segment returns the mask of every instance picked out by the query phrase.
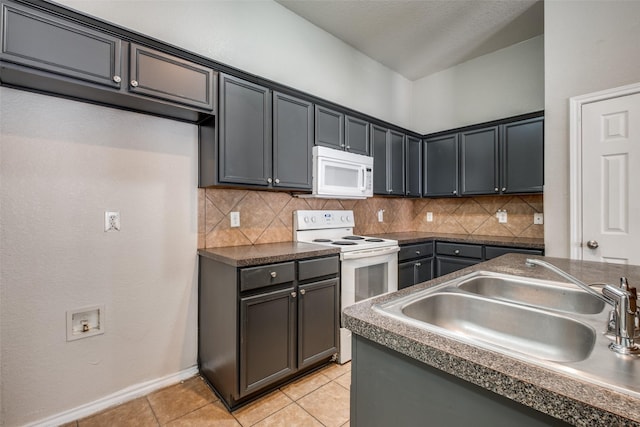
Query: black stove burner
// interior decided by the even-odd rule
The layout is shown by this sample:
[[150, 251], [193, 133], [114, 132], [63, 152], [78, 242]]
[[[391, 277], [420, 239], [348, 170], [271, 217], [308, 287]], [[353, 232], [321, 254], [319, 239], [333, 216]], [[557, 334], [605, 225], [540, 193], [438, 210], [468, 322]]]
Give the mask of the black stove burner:
[[343, 239], [348, 240], [363, 240], [364, 238], [365, 237], [354, 235], [348, 235], [350, 236], [346, 236], [342, 237]]
[[364, 240], [367, 242], [382, 242], [385, 240], [378, 238], [369, 238]]
[[330, 242], [332, 241], [330, 239], [320, 238], [316, 238], [318, 239], [314, 239], [313, 242], [323, 243]]
[[357, 243], [349, 241], [335, 241], [331, 244], [338, 245], [357, 245]]

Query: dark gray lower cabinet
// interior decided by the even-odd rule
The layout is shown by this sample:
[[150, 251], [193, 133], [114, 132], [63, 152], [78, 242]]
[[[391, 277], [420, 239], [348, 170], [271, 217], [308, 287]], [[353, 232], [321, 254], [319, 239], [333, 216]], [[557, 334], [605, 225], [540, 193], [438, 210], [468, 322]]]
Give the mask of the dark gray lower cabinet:
[[251, 267], [239, 268], [200, 255], [199, 296], [199, 344], [198, 357], [201, 372], [229, 408], [234, 408], [279, 384], [331, 360], [338, 350], [339, 316], [339, 262], [337, 256], [324, 257]]
[[448, 427], [475, 426], [508, 427], [514, 426], [531, 427], [566, 426], [570, 425], [559, 420], [414, 359], [354, 334], [352, 350], [350, 423], [351, 427], [428, 426]]
[[434, 276], [434, 263], [433, 250], [434, 242], [431, 241], [422, 243], [406, 245], [401, 246], [398, 256], [398, 289], [402, 289], [426, 281], [431, 280]]
[[485, 260], [489, 260], [505, 254], [512, 253], [528, 254], [531, 255], [540, 256], [544, 255], [544, 251], [541, 249], [515, 248], [511, 247], [491, 246], [486, 245], [485, 248]]
[[483, 262], [477, 259], [463, 258], [458, 258], [443, 256], [437, 256], [436, 263], [437, 277], [442, 276], [467, 267]]
[[295, 354], [296, 304], [294, 286], [279, 290], [240, 299], [240, 359], [240, 396], [245, 396], [285, 377], [290, 375], [296, 368]]

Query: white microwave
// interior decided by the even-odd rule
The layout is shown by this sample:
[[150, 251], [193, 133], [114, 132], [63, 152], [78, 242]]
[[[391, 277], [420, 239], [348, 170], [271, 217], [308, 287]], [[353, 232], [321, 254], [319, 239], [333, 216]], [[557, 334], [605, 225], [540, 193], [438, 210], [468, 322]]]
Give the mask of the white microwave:
[[353, 199], [362, 199], [373, 196], [373, 157], [351, 153], [322, 146], [313, 146], [312, 194], [302, 194], [298, 197]]

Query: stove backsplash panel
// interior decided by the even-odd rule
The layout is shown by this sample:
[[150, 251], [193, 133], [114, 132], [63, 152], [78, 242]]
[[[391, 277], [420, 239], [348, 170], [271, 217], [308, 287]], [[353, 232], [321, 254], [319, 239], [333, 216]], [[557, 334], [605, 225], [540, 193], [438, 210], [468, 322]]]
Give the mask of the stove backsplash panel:
[[[468, 198], [420, 199], [377, 197], [362, 200], [302, 199], [294, 197], [287, 193], [279, 192], [208, 188], [198, 190], [198, 248], [208, 248], [292, 241], [292, 212], [301, 209], [353, 209], [356, 222], [355, 234], [373, 235], [390, 232], [418, 231], [496, 236], [544, 238], [543, 225], [533, 225], [533, 213], [543, 213], [543, 195], [509, 196], [487, 196]], [[240, 227], [230, 227], [230, 212], [240, 212]], [[507, 211], [507, 223], [499, 223], [495, 213], [500, 209]], [[432, 213], [433, 221], [428, 223], [426, 219], [428, 211]], [[378, 222], [378, 213], [383, 210], [383, 222]]]

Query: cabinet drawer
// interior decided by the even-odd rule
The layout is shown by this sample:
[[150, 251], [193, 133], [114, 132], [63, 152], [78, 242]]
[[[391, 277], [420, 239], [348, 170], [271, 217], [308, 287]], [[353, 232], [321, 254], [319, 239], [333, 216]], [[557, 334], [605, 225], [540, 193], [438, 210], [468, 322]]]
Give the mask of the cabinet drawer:
[[427, 243], [414, 244], [401, 247], [398, 256], [398, 261], [402, 261], [410, 259], [424, 257], [430, 257], [433, 253], [433, 242], [425, 242]]
[[337, 274], [339, 271], [339, 263], [337, 256], [329, 257], [298, 261], [298, 276], [300, 281], [302, 281], [318, 277]]
[[243, 269], [240, 272], [240, 290], [243, 291], [294, 281], [295, 277], [295, 264], [293, 261], [284, 263], [270, 265]]
[[535, 255], [543, 255], [543, 250], [537, 249], [529, 249], [508, 247], [486, 246], [485, 249], [485, 259], [489, 260], [508, 253], [515, 253]]
[[482, 259], [482, 246], [480, 245], [449, 243], [437, 242], [436, 250], [438, 255], [446, 255], [463, 257], [472, 258]]

